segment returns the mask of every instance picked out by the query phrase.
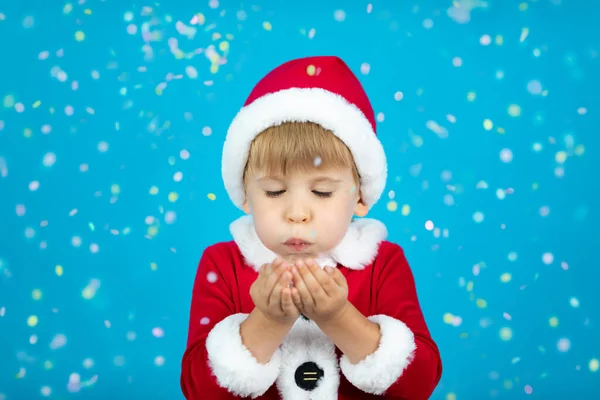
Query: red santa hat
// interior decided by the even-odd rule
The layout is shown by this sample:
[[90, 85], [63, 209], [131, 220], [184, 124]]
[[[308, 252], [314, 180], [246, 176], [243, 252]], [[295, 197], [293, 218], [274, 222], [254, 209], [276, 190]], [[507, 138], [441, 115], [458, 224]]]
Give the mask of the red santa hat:
[[255, 137], [267, 128], [288, 122], [313, 122], [332, 132], [347, 145], [352, 154], [361, 178], [361, 196], [366, 205], [370, 208], [378, 201], [385, 187], [387, 175], [387, 164], [384, 150], [376, 135], [376, 122], [371, 104], [360, 82], [345, 63], [339, 57], [329, 56], [321, 56], [291, 60], [277, 67], [260, 80], [230, 125], [224, 145], [222, 161], [222, 175], [227, 192], [234, 204], [240, 209], [245, 199], [243, 175], [251, 143]]

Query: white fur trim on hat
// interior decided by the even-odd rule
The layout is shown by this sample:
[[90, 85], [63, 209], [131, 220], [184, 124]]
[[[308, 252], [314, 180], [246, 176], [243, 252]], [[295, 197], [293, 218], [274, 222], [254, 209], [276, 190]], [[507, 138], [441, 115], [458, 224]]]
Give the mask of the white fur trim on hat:
[[228, 316], [213, 327], [206, 340], [206, 347], [209, 365], [219, 385], [237, 396], [256, 398], [264, 394], [274, 383], [279, 373], [281, 358], [281, 351], [277, 349], [267, 364], [260, 364], [248, 349], [242, 342], [240, 331], [240, 325], [249, 315], [240, 313]]
[[355, 386], [365, 392], [377, 395], [383, 394], [397, 380], [412, 361], [416, 347], [413, 333], [404, 323], [394, 318], [384, 315], [376, 315], [367, 318], [371, 321], [376, 323], [380, 326], [381, 338], [378, 349], [356, 364], [352, 364], [344, 354], [340, 360], [340, 368], [347, 379]]
[[233, 203], [240, 209], [245, 201], [243, 174], [251, 143], [256, 136], [266, 129], [287, 122], [314, 122], [331, 131], [349, 147], [361, 177], [361, 193], [363, 201], [370, 208], [378, 201], [385, 187], [387, 176], [387, 164], [384, 150], [369, 121], [359, 109], [339, 95], [320, 88], [290, 88], [263, 96], [240, 110], [231, 124], [224, 144], [222, 162], [222, 175], [225, 187]]

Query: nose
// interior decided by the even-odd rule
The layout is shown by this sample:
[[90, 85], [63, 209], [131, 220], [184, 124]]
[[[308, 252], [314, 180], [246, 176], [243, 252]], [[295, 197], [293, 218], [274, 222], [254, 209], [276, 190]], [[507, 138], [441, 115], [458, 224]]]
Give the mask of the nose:
[[307, 207], [300, 202], [294, 200], [290, 205], [287, 211], [287, 215], [286, 216], [288, 221], [294, 223], [302, 223], [310, 221], [310, 213]]

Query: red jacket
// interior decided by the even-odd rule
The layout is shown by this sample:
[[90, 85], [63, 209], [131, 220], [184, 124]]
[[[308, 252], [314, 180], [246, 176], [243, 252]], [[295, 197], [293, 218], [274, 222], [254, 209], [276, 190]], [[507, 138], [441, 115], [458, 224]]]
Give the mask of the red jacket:
[[[241, 341], [239, 326], [254, 307], [249, 291], [261, 265], [275, 257], [257, 238], [250, 219], [247, 215], [232, 224], [231, 230], [235, 240], [215, 244], [206, 249], [200, 261], [193, 289], [187, 348], [182, 359], [181, 388], [186, 399], [291, 399], [296, 400], [311, 399], [428, 399], [440, 380], [442, 368], [439, 351], [428, 330], [418, 301], [412, 272], [400, 247], [383, 239], [387, 233], [382, 223], [372, 220], [362, 219], [352, 223], [349, 233], [328, 260], [319, 260], [322, 265], [336, 265], [346, 278], [349, 289], [348, 300], [364, 315], [381, 326], [380, 348], [357, 364], [351, 364], [314, 322], [300, 318], [267, 364], [259, 364]], [[307, 387], [297, 376], [307, 370], [320, 378]]]

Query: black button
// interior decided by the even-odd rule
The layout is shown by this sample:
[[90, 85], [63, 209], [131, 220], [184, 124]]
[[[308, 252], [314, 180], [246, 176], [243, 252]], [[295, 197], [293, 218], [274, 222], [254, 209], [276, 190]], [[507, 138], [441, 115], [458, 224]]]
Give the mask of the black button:
[[295, 373], [295, 381], [297, 386], [305, 390], [310, 391], [314, 390], [318, 385], [324, 375], [323, 371], [316, 363], [312, 362], [305, 362], [304, 364], [300, 365], [297, 369]]

